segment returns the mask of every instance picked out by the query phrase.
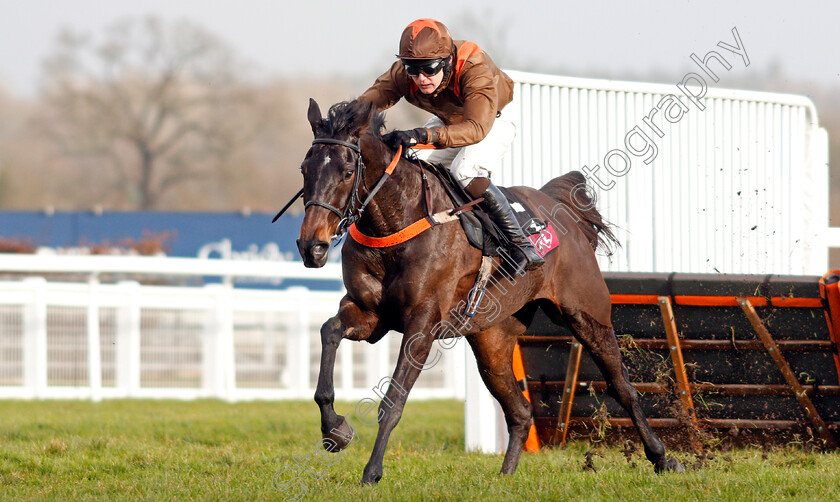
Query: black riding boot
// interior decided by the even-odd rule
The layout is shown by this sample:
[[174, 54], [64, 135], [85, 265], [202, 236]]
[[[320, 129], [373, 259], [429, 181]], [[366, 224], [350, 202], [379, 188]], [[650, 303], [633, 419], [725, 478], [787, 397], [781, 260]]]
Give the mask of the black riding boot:
[[514, 253], [520, 268], [524, 266], [525, 271], [535, 270], [544, 264], [544, 260], [525, 236], [518, 222], [514, 212], [503, 193], [491, 182], [481, 196], [485, 200], [479, 205], [489, 215], [506, 236], [515, 246]]

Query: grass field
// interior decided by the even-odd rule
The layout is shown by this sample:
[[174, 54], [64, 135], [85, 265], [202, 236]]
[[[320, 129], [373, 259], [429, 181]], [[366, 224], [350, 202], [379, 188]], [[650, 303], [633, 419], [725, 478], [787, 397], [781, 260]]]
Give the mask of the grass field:
[[[385, 461], [385, 476], [377, 487], [361, 487], [358, 483], [375, 435], [376, 427], [357, 424], [360, 440], [339, 456], [324, 457], [333, 465], [320, 465], [313, 454], [320, 437], [316, 404], [308, 402], [247, 403], [229, 404], [217, 401], [179, 402], [170, 401], [38, 402], [2, 401], [0, 409], [0, 500], [54, 499], [69, 500], [101, 499], [128, 500], [284, 500], [305, 489], [305, 500], [775, 500], [840, 500], [840, 453], [809, 453], [790, 446], [765, 450], [754, 448], [731, 450], [702, 462], [685, 452], [675, 454], [688, 468], [688, 473], [657, 475], [638, 451], [628, 459], [620, 448], [597, 447], [581, 442], [535, 454], [524, 454], [516, 476], [498, 477], [502, 456], [464, 453], [463, 403], [448, 401], [409, 403], [403, 420], [393, 434]], [[309, 456], [310, 475], [293, 458]], [[272, 488], [272, 479], [279, 470], [275, 483], [289, 488], [282, 493]], [[351, 404], [338, 404], [339, 412], [349, 413]]]

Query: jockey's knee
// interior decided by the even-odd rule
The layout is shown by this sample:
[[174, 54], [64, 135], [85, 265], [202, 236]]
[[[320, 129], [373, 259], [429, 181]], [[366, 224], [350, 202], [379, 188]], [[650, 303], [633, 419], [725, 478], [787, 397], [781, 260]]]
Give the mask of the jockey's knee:
[[481, 179], [490, 179], [491, 171], [482, 166], [475, 164], [466, 165], [464, 164], [457, 165], [453, 163], [452, 172], [455, 177], [465, 190], [474, 180]]
[[489, 186], [490, 182], [489, 178], [480, 177], [478, 178], [471, 178], [469, 182], [464, 187], [465, 191], [472, 197], [476, 199], [482, 196]]

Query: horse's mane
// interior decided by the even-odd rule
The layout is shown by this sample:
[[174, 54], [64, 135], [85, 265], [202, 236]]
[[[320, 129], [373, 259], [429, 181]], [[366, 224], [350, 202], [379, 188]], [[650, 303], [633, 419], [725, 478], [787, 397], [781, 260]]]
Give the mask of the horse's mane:
[[369, 116], [369, 132], [373, 133], [378, 137], [385, 128], [385, 113], [371, 110], [371, 104], [356, 99], [351, 101], [345, 101], [334, 104], [329, 110], [326, 117], [321, 122], [319, 129], [322, 133], [333, 137], [342, 133], [354, 135], [359, 131]]
[[380, 137], [385, 129], [385, 116], [384, 112], [377, 111], [371, 116], [369, 132], [373, 133], [376, 137]]

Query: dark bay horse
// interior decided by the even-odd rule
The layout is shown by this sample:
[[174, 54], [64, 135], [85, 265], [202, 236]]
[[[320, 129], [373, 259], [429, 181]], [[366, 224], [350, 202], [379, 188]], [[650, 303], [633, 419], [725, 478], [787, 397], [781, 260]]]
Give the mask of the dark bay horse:
[[[538, 208], [539, 218], [552, 221], [559, 234], [559, 247], [546, 256], [546, 264], [533, 272], [505, 275], [501, 258], [495, 258], [493, 275], [482, 308], [467, 322], [462, 318], [463, 302], [475, 281], [483, 253], [469, 244], [458, 222], [435, 225], [407, 242], [385, 247], [369, 247], [348, 236], [342, 251], [343, 279], [347, 292], [340, 303], [338, 313], [321, 327], [322, 354], [315, 400], [320, 408], [324, 448], [336, 452], [348, 446], [354, 434], [346, 419], [334, 412], [334, 363], [339, 342], [343, 339], [375, 343], [391, 329], [404, 334], [393, 377], [374, 418], [380, 425], [371, 456], [364, 470], [362, 484], [376, 483], [382, 478], [384, 453], [389, 436], [400, 419], [408, 395], [425, 364], [435, 339], [464, 336], [473, 350], [484, 383], [503, 408], [510, 439], [500, 473], [514, 474], [531, 424], [531, 409], [512, 372], [512, 355], [517, 336], [525, 332], [537, 309], [541, 307], [554, 322], [569, 328], [589, 352], [608, 381], [610, 393], [629, 413], [643, 442], [646, 455], [657, 471], [683, 471], [679, 462], [666, 456], [665, 446], [652, 430], [640, 407], [637, 393], [629, 382], [612, 326], [610, 297], [593, 252], [607, 238], [613, 238], [587, 193], [574, 187], [586, 186], [584, 177], [576, 171], [551, 180], [539, 190], [519, 186], [512, 189], [529, 207]], [[398, 155], [380, 140], [385, 118], [360, 101], [335, 104], [324, 118], [315, 100], [310, 100], [308, 116], [315, 138], [301, 166], [304, 182], [305, 215], [297, 245], [306, 267], [323, 267], [332, 239], [355, 220], [355, 230], [370, 237], [388, 237], [425, 218], [420, 164]], [[431, 175], [428, 205], [436, 212], [454, 207], [439, 181]], [[389, 176], [385, 174], [391, 161], [397, 162]]]

